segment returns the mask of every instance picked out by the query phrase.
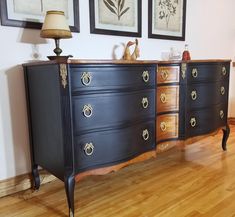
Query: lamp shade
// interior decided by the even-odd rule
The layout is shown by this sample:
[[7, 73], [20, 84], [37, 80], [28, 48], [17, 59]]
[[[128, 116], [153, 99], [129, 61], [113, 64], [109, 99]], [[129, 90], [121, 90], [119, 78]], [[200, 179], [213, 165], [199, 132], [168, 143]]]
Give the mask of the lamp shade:
[[55, 39], [66, 38], [71, 38], [72, 36], [69, 26], [68, 26], [66, 18], [63, 11], [47, 11], [47, 12], [41, 31], [40, 36], [43, 38], [51, 38]]

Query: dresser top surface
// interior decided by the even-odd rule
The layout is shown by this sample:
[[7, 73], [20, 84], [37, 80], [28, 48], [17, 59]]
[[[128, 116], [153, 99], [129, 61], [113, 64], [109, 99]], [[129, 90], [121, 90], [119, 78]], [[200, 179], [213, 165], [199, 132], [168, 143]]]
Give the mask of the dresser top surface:
[[119, 65], [126, 64], [171, 64], [190, 63], [202, 63], [206, 62], [210, 63], [217, 62], [231, 62], [231, 60], [229, 59], [213, 59], [193, 60], [188, 61], [174, 60], [167, 61], [151, 60], [121, 60], [101, 59], [69, 59], [65, 60], [61, 59], [62, 60], [44, 61], [37, 61], [23, 64], [23, 66], [40, 65], [56, 64], [60, 63], [69, 64], [121, 64]]

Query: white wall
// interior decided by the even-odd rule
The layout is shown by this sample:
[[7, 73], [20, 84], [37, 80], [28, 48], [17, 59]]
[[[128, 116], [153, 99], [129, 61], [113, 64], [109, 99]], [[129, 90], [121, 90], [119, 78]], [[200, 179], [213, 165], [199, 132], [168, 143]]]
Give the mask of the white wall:
[[[23, 74], [21, 64], [29, 61], [35, 59], [35, 53], [38, 53], [40, 59], [46, 59], [46, 55], [53, 55], [52, 51], [54, 46], [53, 42], [40, 39], [39, 34], [39, 30], [32, 30], [0, 26], [0, 53], [1, 51], [0, 64], [0, 180], [22, 174], [30, 171], [30, 160], [25, 96]], [[187, 7], [186, 41], [189, 45], [190, 52], [193, 59], [229, 58], [234, 60], [235, 52], [235, 27], [234, 22], [235, 18], [234, 14], [235, 0], [188, 0]], [[61, 46], [64, 50], [63, 55], [72, 54], [75, 58], [86, 59], [111, 59], [114, 46], [133, 39], [134, 38], [89, 34], [89, 12], [88, 1], [80, 1], [80, 17], [81, 33], [74, 33], [72, 39], [62, 41]], [[142, 7], [142, 38], [140, 39], [141, 59], [160, 59], [162, 50], [168, 50], [173, 47], [182, 51], [184, 46], [185, 42], [152, 39], [148, 39], [147, 34], [147, 27], [148, 7], [147, 0], [143, 0]], [[230, 116], [235, 117], [235, 87], [231, 85], [230, 104]], [[232, 76], [231, 84], [235, 82], [235, 72]], [[118, 55], [122, 49], [118, 48]]]

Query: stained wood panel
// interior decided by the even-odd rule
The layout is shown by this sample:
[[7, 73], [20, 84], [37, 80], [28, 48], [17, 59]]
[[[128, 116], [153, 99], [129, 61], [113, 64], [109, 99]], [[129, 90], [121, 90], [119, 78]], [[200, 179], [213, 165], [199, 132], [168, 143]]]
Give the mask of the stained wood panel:
[[157, 82], [158, 84], [165, 83], [170, 83], [179, 82], [179, 75], [180, 67], [178, 66], [160, 66], [158, 67], [157, 78]]
[[165, 115], [160, 115], [157, 117], [156, 130], [156, 137], [157, 141], [159, 141], [172, 138], [177, 138], [178, 136], [178, 114], [167, 114]]
[[157, 88], [156, 100], [157, 104], [157, 111], [158, 113], [168, 111], [177, 111], [179, 108], [179, 86], [161, 86]]

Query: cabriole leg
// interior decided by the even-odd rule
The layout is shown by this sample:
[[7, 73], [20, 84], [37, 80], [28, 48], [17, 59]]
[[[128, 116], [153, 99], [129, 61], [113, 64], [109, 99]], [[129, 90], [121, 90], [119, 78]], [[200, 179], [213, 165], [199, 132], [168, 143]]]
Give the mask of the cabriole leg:
[[230, 132], [230, 128], [228, 124], [227, 124], [225, 128], [221, 130], [223, 130], [223, 132], [222, 147], [225, 152], [227, 149], [226, 145], [227, 147], [227, 142]]
[[40, 188], [40, 178], [38, 169], [38, 165], [33, 165], [32, 168], [33, 183], [33, 187], [36, 191], [37, 190]]
[[67, 199], [69, 210], [69, 217], [74, 217], [74, 193], [75, 181], [74, 176], [70, 176], [65, 178], [65, 187], [66, 191]]

